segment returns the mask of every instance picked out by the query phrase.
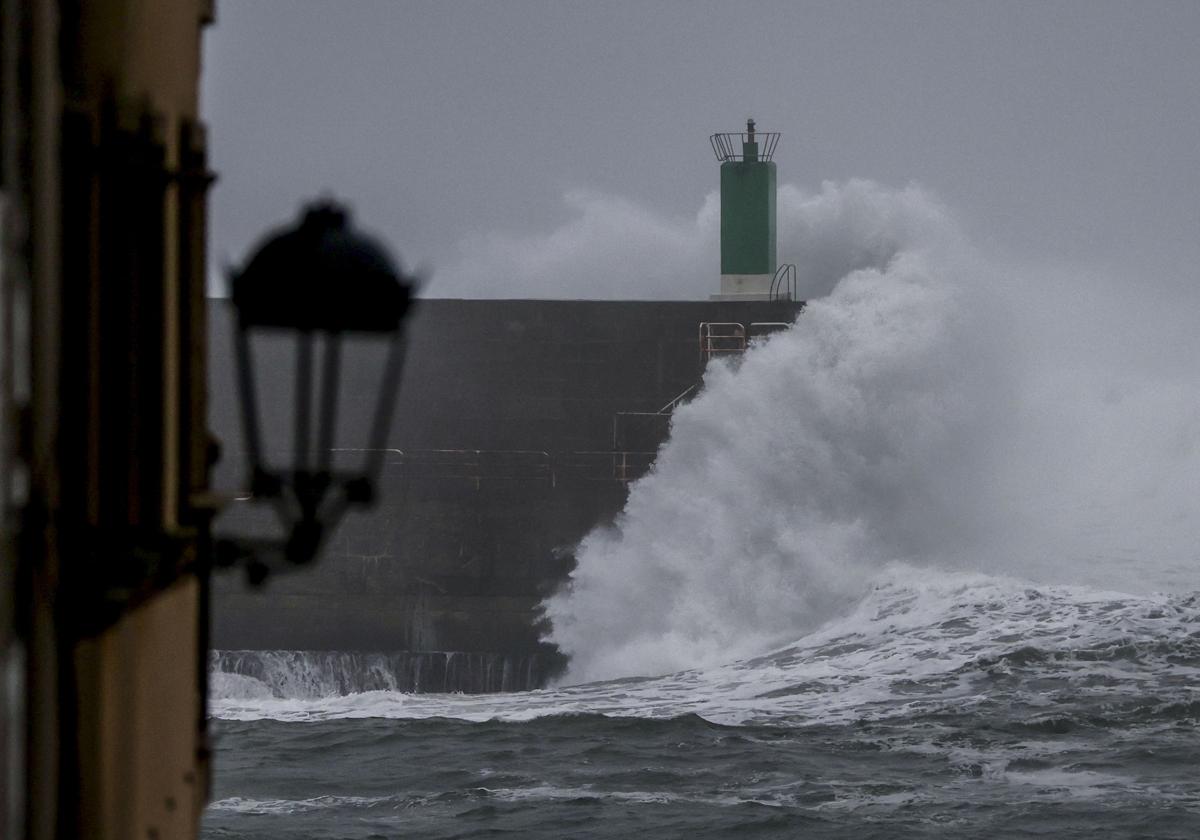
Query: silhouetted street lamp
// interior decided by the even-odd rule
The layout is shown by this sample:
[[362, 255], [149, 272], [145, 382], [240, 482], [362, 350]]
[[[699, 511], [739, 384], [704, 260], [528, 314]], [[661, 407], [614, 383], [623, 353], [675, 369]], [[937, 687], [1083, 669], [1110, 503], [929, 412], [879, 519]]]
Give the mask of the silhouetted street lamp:
[[[402, 274], [379, 243], [352, 228], [347, 210], [330, 201], [308, 205], [297, 224], [268, 235], [240, 271], [231, 272], [232, 298], [236, 310], [235, 359], [252, 499], [271, 503], [286, 534], [276, 541], [223, 540], [216, 545], [220, 565], [245, 560], [251, 582], [261, 582], [270, 567], [268, 556], [282, 554], [288, 564], [309, 563], [348, 507], [366, 505], [373, 501], [404, 358], [403, 321], [412, 299], [415, 280]], [[354, 470], [332, 462], [338, 426], [344, 342], [383, 344], [375, 373], [379, 383], [367, 439], [353, 447], [363, 458]], [[279, 376], [281, 370], [256, 367], [255, 340], [259, 335], [283, 338], [293, 362], [294, 384], [291, 428], [264, 428], [260, 420], [258, 387], [266, 376]], [[358, 378], [365, 374], [361, 357], [353, 359]], [[291, 446], [285, 444], [290, 430]]]

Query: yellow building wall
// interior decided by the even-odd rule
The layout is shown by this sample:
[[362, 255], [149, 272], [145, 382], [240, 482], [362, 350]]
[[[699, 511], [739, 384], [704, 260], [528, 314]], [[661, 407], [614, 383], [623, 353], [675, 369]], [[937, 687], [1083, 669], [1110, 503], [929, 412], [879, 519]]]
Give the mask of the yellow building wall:
[[196, 580], [188, 577], [127, 615], [105, 633], [77, 645], [75, 661], [79, 692], [79, 750], [81, 766], [81, 836], [103, 840], [123, 838], [193, 838], [206, 795], [202, 768], [196, 767], [197, 718], [199, 691], [196, 668], [198, 593]]
[[[195, 837], [207, 794], [207, 749], [200, 726], [203, 710], [198, 663], [203, 662], [200, 633], [200, 582], [190, 574], [130, 611], [97, 635], [75, 642], [72, 657], [76, 701], [74, 731], [78, 779], [63, 781], [78, 786], [77, 815], [59, 815], [85, 838], [166, 840]], [[77, 18], [62, 21], [75, 37], [75, 50], [64, 66], [63, 105], [97, 115], [114, 103], [119, 123], [151, 112], [161, 133], [168, 171], [178, 166], [180, 126], [198, 119], [202, 27], [212, 15], [211, 0], [88, 0], [75, 6]], [[180, 302], [189, 292], [179, 271], [178, 188], [171, 185], [164, 196], [163, 345], [138, 351], [161, 354], [165, 361], [162, 405], [142, 407], [163, 412], [162, 451], [143, 454], [162, 463], [162, 529], [169, 534], [178, 524], [180, 486], [181, 382]], [[60, 464], [60, 482], [74, 481], [71, 464]], [[191, 418], [202, 427], [206, 418]]]

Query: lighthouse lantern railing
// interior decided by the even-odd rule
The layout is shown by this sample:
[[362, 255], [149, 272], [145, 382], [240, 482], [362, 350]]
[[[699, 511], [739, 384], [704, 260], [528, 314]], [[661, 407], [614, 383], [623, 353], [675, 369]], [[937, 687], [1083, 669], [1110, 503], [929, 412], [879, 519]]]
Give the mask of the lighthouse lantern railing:
[[747, 145], [756, 143], [758, 148], [750, 160], [771, 161], [781, 134], [777, 132], [766, 132], [748, 131], [737, 133], [717, 133], [710, 136], [710, 143], [719, 162], [741, 161], [746, 159]]

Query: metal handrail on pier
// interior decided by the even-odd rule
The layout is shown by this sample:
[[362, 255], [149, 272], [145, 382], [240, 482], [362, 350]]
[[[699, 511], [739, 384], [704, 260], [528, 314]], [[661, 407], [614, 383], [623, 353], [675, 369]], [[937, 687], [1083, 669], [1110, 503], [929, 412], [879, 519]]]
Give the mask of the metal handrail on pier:
[[746, 331], [743, 324], [736, 322], [702, 322], [699, 326], [699, 344], [702, 364], [706, 364], [713, 355], [737, 354], [743, 353], [746, 347]]

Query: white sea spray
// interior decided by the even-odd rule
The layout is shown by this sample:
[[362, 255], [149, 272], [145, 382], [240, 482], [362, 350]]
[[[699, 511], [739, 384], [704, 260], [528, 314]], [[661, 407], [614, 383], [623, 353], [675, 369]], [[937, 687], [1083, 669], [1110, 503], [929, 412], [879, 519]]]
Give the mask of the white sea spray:
[[919, 570], [984, 569], [1061, 583], [1091, 583], [1135, 591], [1188, 584], [1200, 541], [1200, 391], [1194, 370], [1130, 362], [1161, 357], [1139, 345], [1195, 346], [1196, 338], [1165, 310], [1149, 307], [1123, 323], [1129, 299], [1120, 284], [1043, 272], [1036, 278], [985, 260], [964, 242], [947, 210], [916, 187], [895, 191], [857, 180], [812, 196], [781, 188], [781, 227], [793, 237], [780, 248], [797, 254], [802, 288], [830, 294], [812, 299], [794, 327], [749, 352], [739, 364], [711, 363], [701, 395], [677, 412], [653, 472], [634, 485], [616, 525], [590, 533], [577, 550], [578, 565], [563, 589], [543, 604], [553, 626], [548, 638], [572, 657], [569, 682], [666, 673], [743, 658], [795, 639], [850, 607], [887, 563], [903, 559]]

